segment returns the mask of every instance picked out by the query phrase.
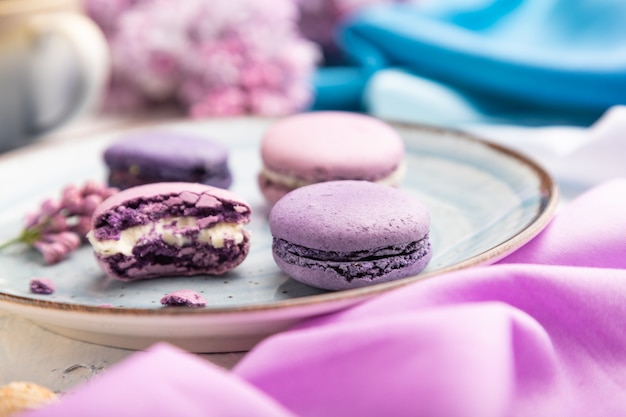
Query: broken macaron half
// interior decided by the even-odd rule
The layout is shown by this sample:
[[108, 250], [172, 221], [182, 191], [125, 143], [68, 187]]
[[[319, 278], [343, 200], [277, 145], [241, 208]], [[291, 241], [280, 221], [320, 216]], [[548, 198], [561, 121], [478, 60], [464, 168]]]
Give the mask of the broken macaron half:
[[221, 275], [241, 264], [248, 254], [250, 246], [250, 233], [243, 228], [250, 220], [251, 208], [242, 198], [227, 190], [198, 183], [178, 182], [161, 182], [129, 188], [113, 195], [98, 206], [92, 217], [92, 229], [87, 236], [98, 263], [108, 276], [120, 280], [126, 281], [167, 276]]

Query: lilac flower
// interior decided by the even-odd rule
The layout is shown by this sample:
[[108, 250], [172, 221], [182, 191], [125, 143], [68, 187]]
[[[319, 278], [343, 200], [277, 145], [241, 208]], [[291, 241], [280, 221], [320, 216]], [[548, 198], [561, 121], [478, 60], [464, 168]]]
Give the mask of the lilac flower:
[[68, 185], [63, 189], [59, 200], [48, 198], [41, 203], [37, 212], [27, 214], [24, 219], [24, 227], [21, 234], [15, 238], [1, 245], [0, 250], [15, 243], [22, 242], [38, 250], [43, 256], [45, 264], [54, 264], [64, 259], [86, 241], [86, 235], [90, 229], [91, 217], [97, 206], [104, 200], [114, 194], [118, 190], [96, 182], [88, 181], [80, 188], [74, 185]]
[[112, 58], [112, 76], [108, 101], [109, 109], [125, 110], [134, 106], [147, 106], [153, 103], [174, 102], [182, 104], [190, 116], [196, 117], [240, 115], [244, 114], [277, 115], [295, 112], [304, 109], [311, 100], [310, 78], [320, 58], [318, 46], [301, 36], [297, 26], [298, 10], [295, 0], [187, 0], [183, 2], [172, 0], [116, 0], [107, 5], [104, 0], [85, 0], [87, 13], [103, 28], [109, 41]]
[[71, 251], [68, 247], [63, 244], [52, 239], [50, 235], [44, 235], [43, 237], [37, 240], [33, 243], [33, 247], [39, 251], [43, 256], [46, 264], [55, 264], [67, 257]]
[[115, 31], [116, 23], [120, 16], [125, 12], [145, 0], [89, 0], [84, 3], [86, 13], [90, 15], [93, 19], [102, 29], [106, 36]]
[[91, 229], [91, 215], [82, 215], [77, 218], [72, 226], [72, 230], [79, 236], [83, 237], [82, 241]]
[[47, 233], [43, 234], [33, 243], [33, 247], [37, 249], [43, 256], [46, 263], [49, 264], [55, 264], [67, 257], [68, 255], [79, 247], [81, 243], [81, 238], [74, 232], [65, 231], [57, 233]]
[[206, 115], [221, 116], [235, 116], [246, 112], [246, 100], [245, 93], [241, 90], [237, 88], [223, 88], [209, 93], [190, 106], [190, 114], [192, 117], [199, 118]]

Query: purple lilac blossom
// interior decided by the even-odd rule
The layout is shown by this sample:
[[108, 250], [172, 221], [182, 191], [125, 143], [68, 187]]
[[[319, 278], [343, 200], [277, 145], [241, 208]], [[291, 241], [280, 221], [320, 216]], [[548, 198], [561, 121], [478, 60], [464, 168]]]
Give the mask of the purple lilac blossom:
[[46, 264], [56, 264], [64, 259], [86, 241], [86, 234], [91, 229], [90, 218], [96, 207], [104, 200], [119, 190], [94, 181], [87, 181], [81, 188], [71, 184], [64, 188], [59, 199], [46, 198], [41, 203], [37, 211], [25, 215], [23, 229], [20, 235], [13, 239], [0, 245], [0, 250], [18, 242], [27, 244], [41, 253]]
[[110, 4], [102, 0], [85, 0], [87, 13], [103, 28], [109, 42], [112, 56], [112, 76], [107, 103], [108, 110], [123, 111], [156, 103], [176, 102], [182, 104], [190, 116], [196, 117], [250, 114], [275, 116], [296, 112], [305, 108], [312, 98], [310, 78], [320, 58], [318, 46], [301, 35], [297, 26], [298, 8], [293, 0], [254, 1], [250, 0], [220, 0], [207, 2], [203, 0], [115, 0]]

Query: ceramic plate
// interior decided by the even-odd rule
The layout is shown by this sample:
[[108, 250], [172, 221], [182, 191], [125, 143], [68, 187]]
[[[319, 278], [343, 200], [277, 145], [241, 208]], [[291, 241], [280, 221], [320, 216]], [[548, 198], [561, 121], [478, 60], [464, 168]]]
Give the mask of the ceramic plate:
[[[268, 208], [257, 188], [256, 175], [260, 168], [259, 145], [262, 134], [272, 119], [245, 118], [190, 122], [171, 122], [147, 126], [139, 129], [165, 129], [193, 133], [224, 142], [230, 149], [230, 164], [234, 174], [232, 190], [246, 199], [253, 207], [254, 215], [248, 228], [252, 233], [251, 249], [248, 257], [238, 268], [223, 276], [173, 277], [128, 283], [107, 280], [97, 266], [88, 246], [82, 248], [65, 261], [46, 267], [37, 251], [18, 245], [0, 252], [0, 308], [23, 316], [54, 332], [84, 341], [121, 348], [142, 349], [158, 341], [167, 341], [194, 352], [219, 352], [247, 350], [266, 336], [287, 328], [304, 319], [341, 309], [386, 291], [446, 272], [496, 261], [526, 242], [540, 232], [552, 216], [556, 206], [557, 192], [554, 183], [542, 168], [517, 153], [459, 132], [412, 125], [393, 124], [406, 142], [408, 171], [401, 188], [420, 197], [430, 209], [432, 220], [431, 237], [433, 257], [427, 268], [418, 275], [392, 282], [339, 292], [326, 292], [299, 283], [282, 274], [273, 262], [267, 218]], [[63, 186], [70, 183], [78, 185], [89, 179], [104, 181], [107, 173], [100, 157], [106, 146], [126, 133], [127, 129], [47, 144], [41, 144], [0, 157], [1, 198], [0, 203], [0, 240], [7, 240], [19, 233], [24, 214], [35, 209], [44, 198], [58, 196]], [[191, 289], [203, 294], [208, 306], [202, 309], [163, 308], [158, 300], [165, 294], [178, 289]], [[48, 277], [57, 285], [52, 295], [31, 295], [28, 284], [31, 277]]]

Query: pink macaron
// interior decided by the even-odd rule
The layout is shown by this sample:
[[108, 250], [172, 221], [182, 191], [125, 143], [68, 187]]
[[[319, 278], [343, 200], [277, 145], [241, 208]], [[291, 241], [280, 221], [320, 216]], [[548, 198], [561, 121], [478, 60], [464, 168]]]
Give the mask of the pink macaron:
[[283, 118], [271, 126], [262, 138], [261, 147], [262, 169], [258, 176], [258, 182], [261, 191], [269, 203], [273, 204], [287, 193], [297, 188], [315, 183], [339, 180], [362, 180], [396, 186], [403, 180], [405, 169], [405, 151], [404, 142], [395, 129], [383, 121], [363, 114], [337, 111], [324, 111], [303, 113]]

